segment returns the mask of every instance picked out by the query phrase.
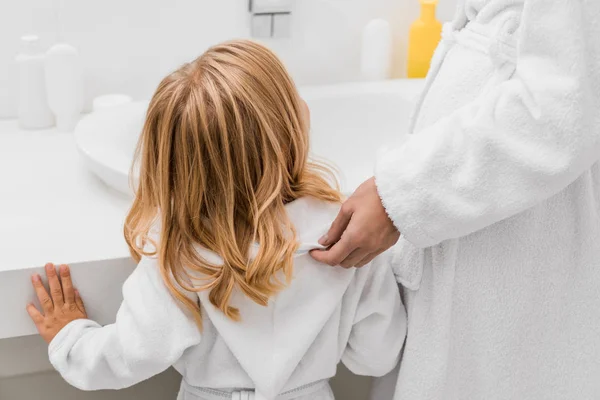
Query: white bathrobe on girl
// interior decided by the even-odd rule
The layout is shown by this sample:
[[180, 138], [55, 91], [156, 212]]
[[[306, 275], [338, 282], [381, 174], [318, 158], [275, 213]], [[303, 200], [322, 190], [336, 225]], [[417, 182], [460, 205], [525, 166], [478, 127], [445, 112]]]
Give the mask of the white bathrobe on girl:
[[[208, 292], [200, 292], [198, 297], [203, 313], [203, 332], [199, 330], [193, 318], [179, 306], [163, 283], [156, 258], [144, 258], [123, 286], [124, 299], [117, 315], [116, 323], [102, 327], [90, 320], [75, 320], [62, 329], [49, 345], [50, 361], [67, 382], [78, 388], [86, 390], [125, 388], [155, 375], [173, 365], [183, 376], [179, 400], [221, 400], [225, 399], [250, 400], [294, 399], [327, 400], [334, 399], [327, 380], [335, 375], [340, 358], [348, 368], [358, 374], [382, 376], [397, 365], [406, 330], [406, 315], [390, 265], [389, 253], [384, 254], [363, 270], [333, 268], [316, 263], [307, 251], [318, 246], [317, 240], [325, 232], [339, 210], [339, 206], [304, 197], [289, 204], [286, 208], [301, 243], [294, 262], [294, 278], [290, 285], [271, 299], [267, 308], [258, 305], [235, 290], [230, 304], [240, 309], [241, 322], [233, 322], [208, 301]], [[221, 261], [214, 253], [201, 250], [204, 257], [213, 262]]]
[[[432, 399], [600, 399], [600, 0], [466, 0], [460, 4], [456, 19], [445, 28], [444, 37], [434, 57], [425, 92], [418, 107], [411, 136], [403, 146], [390, 150], [377, 162], [376, 181], [384, 206], [402, 235], [396, 251], [395, 272], [403, 287], [403, 297], [409, 318], [407, 340], [399, 370], [387, 382], [397, 381], [394, 399]], [[378, 400], [390, 398], [393, 385], [382, 380], [373, 397]]]

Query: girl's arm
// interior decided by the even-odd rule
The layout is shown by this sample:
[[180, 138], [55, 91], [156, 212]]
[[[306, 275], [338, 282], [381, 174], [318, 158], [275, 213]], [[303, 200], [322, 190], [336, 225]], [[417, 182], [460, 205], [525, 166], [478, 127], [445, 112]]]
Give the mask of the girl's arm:
[[411, 137], [405, 145], [388, 153], [377, 163], [376, 183], [385, 208], [401, 233], [416, 246], [427, 247], [448, 239], [464, 236], [528, 209], [564, 189], [600, 159], [600, 0], [525, 0], [521, 22], [517, 64], [514, 76], [483, 96]]
[[161, 277], [157, 260], [144, 257], [123, 286], [123, 302], [117, 314], [116, 323], [102, 327], [94, 321], [86, 319], [77, 319], [65, 326], [50, 342], [49, 355], [51, 363], [67, 382], [81, 390], [118, 389], [130, 386], [153, 376], [165, 370], [177, 361], [186, 349], [199, 343], [201, 339], [199, 329], [192, 316], [187, 314], [170, 294]]
[[372, 376], [383, 376], [392, 370], [399, 361], [401, 350], [406, 336], [407, 320], [405, 309], [400, 297], [398, 286], [389, 263], [389, 252], [381, 255], [374, 260], [372, 264], [356, 271], [354, 284], [358, 287], [362, 286], [359, 297], [353, 324], [346, 348], [341, 358], [343, 362], [354, 374]]

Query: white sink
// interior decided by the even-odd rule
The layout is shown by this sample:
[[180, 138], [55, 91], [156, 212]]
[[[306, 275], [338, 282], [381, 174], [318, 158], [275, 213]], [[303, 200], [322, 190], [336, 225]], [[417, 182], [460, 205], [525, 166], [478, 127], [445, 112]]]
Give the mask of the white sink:
[[146, 111], [148, 106], [148, 102], [135, 102], [96, 111], [82, 118], [75, 129], [74, 133], [77, 146], [88, 168], [109, 186], [123, 193], [133, 195], [129, 180], [129, 175], [138, 138], [142, 128]]
[[[311, 150], [313, 155], [328, 161], [338, 168], [344, 192], [351, 192], [363, 181], [372, 175], [377, 152], [383, 146], [396, 144], [404, 139], [408, 123], [415, 101], [423, 86], [423, 80], [395, 80], [373, 83], [355, 83], [301, 88], [300, 92], [311, 108]], [[138, 137], [141, 130], [148, 102], [136, 102], [113, 108], [98, 111], [84, 117], [74, 131], [78, 148], [89, 168], [110, 187], [131, 195], [129, 174]]]

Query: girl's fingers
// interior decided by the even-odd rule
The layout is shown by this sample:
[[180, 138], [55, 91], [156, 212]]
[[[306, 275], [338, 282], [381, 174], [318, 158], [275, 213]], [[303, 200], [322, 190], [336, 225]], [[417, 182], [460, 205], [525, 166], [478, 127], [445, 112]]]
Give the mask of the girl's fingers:
[[79, 291], [75, 289], [75, 302], [80, 311], [87, 317], [87, 315], [84, 304], [80, 295]]
[[60, 273], [60, 277], [62, 285], [62, 294], [64, 298], [64, 302], [67, 304], [75, 304], [75, 294], [71, 278], [69, 266], [65, 265], [61, 265], [59, 268]]
[[52, 300], [48, 294], [42, 282], [41, 277], [37, 274], [32, 275], [32, 283], [39, 301], [43, 310], [45, 314], [52, 313], [54, 308]]
[[36, 307], [31, 303], [29, 303], [26, 308], [27, 311], [30, 317], [36, 325], [38, 325], [42, 323], [44, 319], [43, 315], [42, 315]]
[[51, 297], [55, 306], [59, 308], [64, 304], [63, 293], [60, 281], [56, 272], [56, 269], [54, 265], [50, 263], [45, 265], [45, 269], [48, 280], [50, 292]]

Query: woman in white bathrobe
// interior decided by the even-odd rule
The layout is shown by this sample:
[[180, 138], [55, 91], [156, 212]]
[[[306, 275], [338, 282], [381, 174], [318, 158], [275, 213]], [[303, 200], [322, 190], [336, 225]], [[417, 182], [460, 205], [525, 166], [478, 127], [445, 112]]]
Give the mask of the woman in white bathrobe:
[[[403, 146], [389, 151], [378, 161], [374, 178], [364, 183], [346, 203], [322, 244], [336, 243], [328, 252], [313, 252], [313, 257], [332, 265], [361, 266], [400, 237], [396, 253], [396, 271], [409, 316], [408, 334], [400, 367], [395, 376], [395, 399], [600, 399], [600, 0], [467, 0], [461, 3], [454, 21], [446, 27], [411, 128], [414, 133]], [[382, 387], [374, 398], [391, 398]]]

